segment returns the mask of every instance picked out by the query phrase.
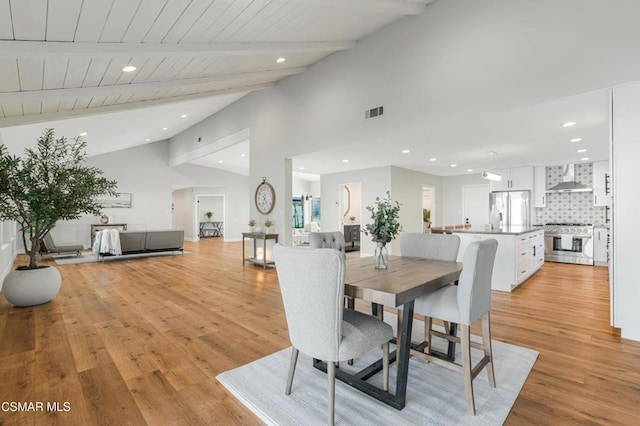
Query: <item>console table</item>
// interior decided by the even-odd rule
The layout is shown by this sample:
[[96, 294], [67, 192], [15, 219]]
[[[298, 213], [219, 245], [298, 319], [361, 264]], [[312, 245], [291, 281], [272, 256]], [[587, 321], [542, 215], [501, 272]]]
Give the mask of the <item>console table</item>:
[[91, 224], [91, 232], [90, 236], [91, 242], [91, 247], [93, 247], [94, 240], [96, 232], [105, 229], [119, 229], [123, 231], [127, 231], [127, 224], [125, 223], [113, 223], [111, 224]]
[[[278, 242], [278, 234], [271, 234], [251, 232], [242, 233], [243, 239], [242, 249], [243, 253], [243, 266], [247, 261], [255, 264], [262, 265], [265, 270], [267, 266], [274, 266], [275, 262], [272, 260], [266, 260], [266, 254], [267, 240], [271, 239], [275, 240], [276, 245]], [[252, 256], [250, 252], [248, 258], [245, 254], [245, 239], [252, 239], [254, 248]], [[255, 240], [263, 240], [262, 247], [258, 247]], [[262, 255], [258, 257], [258, 249], [262, 248]]]

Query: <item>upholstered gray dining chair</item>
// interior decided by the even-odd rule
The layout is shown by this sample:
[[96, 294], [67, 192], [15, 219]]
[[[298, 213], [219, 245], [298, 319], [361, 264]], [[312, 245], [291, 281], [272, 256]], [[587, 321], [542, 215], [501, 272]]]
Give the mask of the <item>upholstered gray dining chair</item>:
[[[447, 234], [411, 233], [402, 233], [400, 236], [400, 251], [402, 256], [412, 257], [424, 259], [444, 261], [456, 261], [458, 254], [460, 243], [460, 239], [457, 235]], [[429, 325], [431, 324], [430, 318], [424, 318], [425, 324], [425, 342], [430, 343]], [[398, 310], [397, 323], [397, 330], [401, 330], [402, 312], [401, 306]], [[448, 331], [449, 324], [445, 323], [445, 329]], [[415, 310], [413, 314], [418, 314]]]
[[383, 350], [383, 389], [388, 390], [389, 342], [393, 336], [392, 328], [387, 324], [374, 317], [349, 309], [344, 309], [342, 299], [344, 292], [345, 258], [338, 249], [312, 249], [289, 247], [276, 244], [273, 249], [273, 254], [283, 301], [292, 349], [292, 353], [285, 394], [290, 395], [299, 351], [327, 363], [328, 391], [328, 424], [334, 423], [335, 377], [335, 363], [359, 357], [381, 345]]
[[[448, 367], [463, 373], [467, 406], [469, 414], [475, 415], [475, 406], [472, 381], [481, 370], [486, 367], [490, 386], [496, 387], [494, 373], [490, 326], [491, 286], [492, 273], [498, 244], [495, 238], [481, 241], [474, 241], [466, 248], [463, 260], [463, 269], [458, 281], [458, 285], [448, 285], [418, 298], [415, 302], [415, 313], [431, 318], [437, 318], [447, 322], [457, 323], [460, 327], [460, 337], [456, 337], [443, 333], [431, 330], [431, 321], [428, 321], [429, 335], [435, 335], [460, 344], [462, 353], [462, 365], [456, 364], [431, 355], [430, 337], [424, 353], [412, 351], [429, 361]], [[482, 344], [470, 341], [470, 326], [477, 318], [482, 318]], [[483, 358], [473, 367], [471, 361], [471, 348], [479, 349], [484, 352]]]
[[340, 251], [345, 255], [345, 240], [344, 236], [342, 232], [309, 232], [309, 248], [332, 248], [336, 249]]

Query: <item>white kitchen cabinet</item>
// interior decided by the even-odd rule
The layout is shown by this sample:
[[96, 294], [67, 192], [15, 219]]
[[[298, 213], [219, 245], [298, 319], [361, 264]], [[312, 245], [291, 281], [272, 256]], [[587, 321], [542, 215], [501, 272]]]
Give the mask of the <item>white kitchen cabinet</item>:
[[534, 167], [534, 185], [533, 189], [534, 207], [546, 207], [546, 167], [544, 166]]
[[609, 229], [604, 226], [594, 226], [594, 233], [593, 237], [594, 241], [594, 266], [607, 266], [609, 257], [608, 255], [609, 237]]
[[593, 200], [594, 206], [609, 206], [609, 161], [603, 161], [599, 162], [593, 162]]
[[501, 191], [524, 190], [533, 190], [533, 167], [519, 167], [521, 168], [501, 169], [496, 170], [495, 173], [501, 175], [502, 179], [499, 181], [491, 181], [490, 186], [491, 191]]
[[501, 232], [475, 232], [471, 230], [453, 232], [460, 237], [460, 245], [458, 257], [460, 263], [463, 259], [465, 250], [471, 242], [493, 238], [497, 240], [498, 244], [492, 277], [492, 289], [510, 292], [540, 269], [544, 261], [544, 250], [543, 229], [528, 232], [508, 234]]

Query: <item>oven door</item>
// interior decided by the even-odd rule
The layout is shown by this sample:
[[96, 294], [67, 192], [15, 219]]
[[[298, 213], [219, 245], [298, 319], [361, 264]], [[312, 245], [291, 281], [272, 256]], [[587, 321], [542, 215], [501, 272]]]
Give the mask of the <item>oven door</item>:
[[573, 236], [570, 240], [565, 237], [564, 239], [558, 235], [545, 235], [545, 261], [555, 262], [570, 263], [589, 265], [593, 265], [593, 240], [591, 236]]

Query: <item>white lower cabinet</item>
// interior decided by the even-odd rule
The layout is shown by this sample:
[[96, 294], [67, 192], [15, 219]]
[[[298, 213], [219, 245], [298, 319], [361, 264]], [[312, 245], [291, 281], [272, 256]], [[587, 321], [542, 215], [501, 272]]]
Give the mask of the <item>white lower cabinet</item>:
[[544, 262], [544, 239], [543, 230], [535, 230], [519, 234], [457, 232], [453, 232], [460, 237], [460, 248], [458, 258], [459, 263], [463, 261], [465, 250], [471, 242], [493, 238], [498, 241], [498, 245], [492, 278], [492, 289], [509, 292], [522, 283], [540, 269]]
[[604, 226], [595, 226], [594, 229], [594, 233], [593, 237], [594, 241], [594, 266], [608, 266], [608, 253], [609, 233], [609, 229]]

